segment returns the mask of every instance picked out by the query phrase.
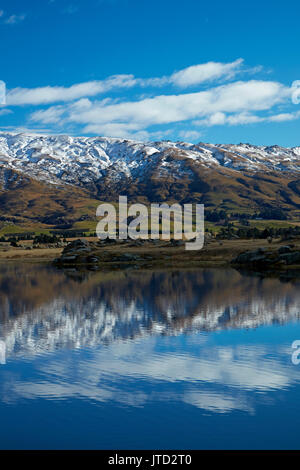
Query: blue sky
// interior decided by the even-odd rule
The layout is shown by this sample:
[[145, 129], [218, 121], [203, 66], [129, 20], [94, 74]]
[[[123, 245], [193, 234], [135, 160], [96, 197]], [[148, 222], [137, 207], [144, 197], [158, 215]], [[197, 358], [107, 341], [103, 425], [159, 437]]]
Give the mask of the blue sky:
[[295, 1], [228, 1], [204, 2], [196, 0], [40, 0], [0, 0], [0, 80], [6, 81], [7, 93], [6, 104], [0, 107], [0, 130], [27, 130], [44, 133], [66, 133], [74, 135], [100, 135], [147, 140], [169, 139], [195, 142], [232, 143], [247, 142], [263, 145], [299, 146], [300, 101], [299, 22], [300, 4]]

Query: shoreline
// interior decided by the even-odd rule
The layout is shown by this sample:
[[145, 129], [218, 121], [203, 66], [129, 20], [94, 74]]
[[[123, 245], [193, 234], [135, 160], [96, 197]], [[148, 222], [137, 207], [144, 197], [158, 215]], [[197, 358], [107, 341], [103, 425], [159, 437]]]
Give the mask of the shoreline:
[[261, 266], [254, 266], [250, 264], [238, 265], [232, 262], [242, 253], [258, 250], [275, 253], [283, 247], [289, 245], [293, 246], [293, 250], [300, 250], [300, 240], [277, 240], [270, 244], [267, 240], [258, 239], [252, 240], [214, 240], [207, 242], [201, 250], [187, 251], [183, 245], [177, 246], [168, 241], [161, 241], [156, 243], [136, 241], [129, 241], [125, 243], [113, 242], [101, 242], [97, 239], [74, 239], [69, 242], [67, 249], [78, 242], [88, 245], [88, 252], [83, 248], [74, 248], [66, 254], [66, 248], [50, 247], [41, 247], [37, 249], [6, 247], [0, 251], [0, 265], [6, 263], [40, 263], [62, 269], [81, 271], [112, 271], [126, 269], [144, 270], [165, 269], [227, 268], [232, 268], [244, 273], [273, 276], [299, 277], [300, 264], [292, 265], [264, 266], [264, 262]]
[[[97, 260], [100, 268], [125, 264], [162, 266], [179, 267], [230, 267], [233, 259], [241, 253], [246, 251], [262, 249], [274, 252], [283, 246], [289, 245], [293, 245], [294, 249], [300, 250], [300, 240], [279, 240], [269, 244], [267, 240], [258, 239], [252, 240], [213, 240], [208, 242], [201, 250], [187, 251], [183, 245], [177, 246], [167, 241], [155, 243], [135, 241], [125, 243], [113, 242], [107, 243], [89, 239], [88, 244], [92, 247], [89, 251]], [[35, 249], [26, 248], [3, 247], [5, 248], [0, 250], [0, 263], [9, 261], [18, 262], [40, 262], [53, 264], [54, 260], [60, 258], [65, 248], [49, 247], [43, 247]], [[69, 263], [78, 266], [88, 264], [80, 249], [79, 257], [75, 263], [71, 262]], [[72, 244], [76, 240], [70, 241]], [[83, 242], [87, 243], [83, 238]]]

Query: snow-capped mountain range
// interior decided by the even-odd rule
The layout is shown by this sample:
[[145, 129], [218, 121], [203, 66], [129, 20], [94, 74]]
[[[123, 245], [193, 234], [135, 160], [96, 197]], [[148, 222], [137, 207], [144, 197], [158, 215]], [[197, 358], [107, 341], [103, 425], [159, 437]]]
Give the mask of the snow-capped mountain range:
[[[38, 180], [56, 184], [70, 184], [83, 185], [92, 181], [98, 181], [110, 171], [112, 178], [117, 180], [123, 177], [139, 177], [149, 170], [155, 167], [161, 176], [171, 174], [176, 177], [189, 171], [186, 167], [186, 161], [191, 160], [202, 167], [218, 169], [227, 169], [250, 172], [256, 171], [265, 172], [300, 173], [300, 146], [292, 148], [257, 146], [246, 144], [233, 145], [193, 144], [181, 142], [162, 141], [146, 143], [114, 138], [96, 137], [74, 137], [63, 135], [42, 136], [33, 134], [0, 132], [0, 165], [5, 168], [16, 170]], [[181, 159], [176, 161], [170, 161], [170, 157], [175, 155]]]
[[220, 209], [237, 213], [260, 213], [261, 209], [268, 210], [279, 209], [286, 212], [289, 218], [299, 218], [300, 210], [300, 147], [286, 148], [275, 146], [256, 146], [248, 144], [230, 145], [161, 141], [148, 143], [122, 139], [99, 137], [74, 137], [63, 135], [46, 136], [23, 133], [0, 132], [0, 221], [25, 224], [35, 222], [59, 226], [82, 220], [94, 219], [97, 201], [117, 201], [120, 194], [128, 196], [131, 201], [138, 201], [146, 203], [175, 201], [179, 203], [191, 202], [204, 204], [207, 210]]

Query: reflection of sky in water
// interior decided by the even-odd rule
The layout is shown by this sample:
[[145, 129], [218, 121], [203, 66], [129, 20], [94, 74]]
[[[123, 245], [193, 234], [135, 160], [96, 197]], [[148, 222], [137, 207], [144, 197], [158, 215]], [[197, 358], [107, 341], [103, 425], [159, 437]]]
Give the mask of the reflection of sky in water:
[[[133, 279], [129, 276], [124, 284], [109, 280], [100, 292], [91, 279], [76, 286], [81, 295], [75, 303], [68, 296], [66, 287], [57, 298], [49, 298], [37, 305], [31, 305], [27, 297], [27, 311], [19, 315], [13, 300], [6, 299], [0, 332], [0, 412], [4, 426], [0, 427], [1, 447], [38, 447], [161, 448], [215, 448], [299, 447], [296, 430], [300, 422], [300, 409], [298, 404], [300, 368], [291, 363], [291, 343], [300, 336], [298, 285], [242, 278], [233, 271], [223, 277], [219, 275], [190, 277], [188, 284], [193, 289], [179, 298], [171, 293], [182, 286], [183, 278], [172, 284], [167, 298], [163, 295], [151, 303], [151, 295], [159, 290], [152, 277], [143, 286], [143, 297], [138, 291], [127, 294]], [[231, 305], [226, 292], [217, 300], [217, 293], [225, 279], [230, 292], [230, 282], [236, 290]], [[31, 416], [26, 432], [12, 432]], [[237, 284], [247, 282], [248, 293], [238, 291]], [[178, 305], [184, 305], [186, 313], [179, 319]], [[6, 276], [5, 287], [9, 290]], [[209, 289], [202, 288], [209, 283]], [[48, 272], [49, 283], [52, 275]]]
[[[241, 342], [233, 346], [218, 344], [218, 336], [208, 336], [199, 334], [192, 339], [184, 337], [146, 339], [141, 341], [127, 341], [92, 349], [83, 350], [81, 354], [76, 353], [65, 355], [60, 353], [56, 355], [50, 354], [37, 361], [38, 365], [36, 371], [43, 379], [42, 381], [18, 380], [11, 388], [8, 396], [2, 395], [2, 401], [12, 402], [22, 397], [28, 399], [42, 397], [48, 399], [63, 399], [78, 397], [89, 400], [103, 402], [111, 400], [122, 403], [127, 403], [131, 406], [138, 406], [152, 399], [146, 392], [144, 384], [148, 382], [157, 386], [162, 383], [171, 385], [171, 391], [168, 395], [168, 399], [183, 401], [197, 407], [219, 412], [223, 412], [237, 409], [254, 412], [246, 397], [253, 392], [266, 392], [286, 389], [298, 382], [299, 374], [297, 367], [293, 366], [290, 360], [291, 351], [287, 345], [245, 343]], [[122, 388], [126, 382], [135, 384], [135, 393], [128, 393]], [[273, 336], [273, 327], [265, 330], [267, 339]], [[252, 332], [252, 340], [256, 339]], [[239, 340], [238, 333], [235, 339]]]

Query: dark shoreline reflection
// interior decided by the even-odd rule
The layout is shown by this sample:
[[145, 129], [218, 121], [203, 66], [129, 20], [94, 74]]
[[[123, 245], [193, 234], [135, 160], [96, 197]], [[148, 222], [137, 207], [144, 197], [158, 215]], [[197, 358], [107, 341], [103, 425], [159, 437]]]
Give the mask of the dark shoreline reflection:
[[293, 283], [281, 282], [277, 279], [262, 279], [251, 276], [243, 276], [233, 269], [206, 269], [179, 271], [137, 271], [133, 270], [109, 272], [85, 273], [65, 273], [54, 268], [36, 264], [8, 264], [0, 266], [0, 332], [2, 363], [4, 357], [40, 353], [62, 348], [75, 348], [154, 335], [175, 335], [200, 331], [210, 331], [247, 328], [254, 328], [261, 325], [282, 324], [291, 321], [298, 321], [300, 317], [300, 280]]

